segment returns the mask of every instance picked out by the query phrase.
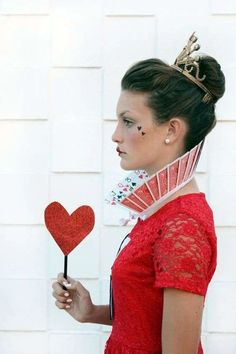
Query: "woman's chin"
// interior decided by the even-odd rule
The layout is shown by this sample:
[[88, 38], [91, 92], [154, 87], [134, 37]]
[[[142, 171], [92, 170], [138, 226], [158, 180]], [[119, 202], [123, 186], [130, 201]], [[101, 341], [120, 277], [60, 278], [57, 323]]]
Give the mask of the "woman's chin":
[[122, 169], [127, 171], [132, 170], [132, 168], [125, 166], [124, 167], [121, 163], [120, 165]]
[[132, 165], [127, 163], [127, 161], [122, 161], [121, 159], [120, 163], [120, 167], [124, 170], [128, 171], [132, 170], [131, 171], [140, 169], [140, 167], [138, 166]]

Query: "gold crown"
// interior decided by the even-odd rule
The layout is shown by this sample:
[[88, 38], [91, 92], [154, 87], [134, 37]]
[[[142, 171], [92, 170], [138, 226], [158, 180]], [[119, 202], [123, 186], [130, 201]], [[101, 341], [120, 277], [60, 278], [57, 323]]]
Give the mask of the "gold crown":
[[[200, 49], [200, 45], [198, 44], [194, 44], [198, 39], [195, 35], [195, 31], [190, 37], [186, 45], [176, 59], [174, 65], [170, 66], [180, 72], [193, 82], [205, 92], [205, 94], [202, 100], [203, 102], [207, 103], [213, 99], [213, 97], [212, 93], [208, 90], [202, 82], [203, 81], [204, 81], [206, 77], [205, 73], [202, 77], [199, 76], [199, 72], [200, 70], [199, 65], [200, 57], [198, 56], [193, 57], [189, 56], [194, 52]], [[185, 65], [182, 68], [181, 65]]]

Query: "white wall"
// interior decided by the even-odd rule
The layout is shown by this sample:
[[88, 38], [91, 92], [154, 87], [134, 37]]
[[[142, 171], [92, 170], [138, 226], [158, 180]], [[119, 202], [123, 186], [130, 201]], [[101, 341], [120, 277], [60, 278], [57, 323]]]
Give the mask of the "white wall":
[[117, 225], [124, 212], [118, 208], [111, 209], [104, 205], [103, 200], [110, 188], [124, 173], [119, 167], [119, 161], [110, 137], [115, 124], [115, 107], [119, 92], [121, 76], [133, 62], [150, 57], [158, 57], [172, 63], [192, 32], [196, 30], [204, 52], [216, 57], [222, 65], [227, 81], [227, 93], [218, 106], [218, 125], [209, 137], [197, 173], [199, 183], [214, 211], [217, 228], [219, 249], [218, 268], [210, 287], [205, 308], [203, 328], [203, 341], [206, 354], [236, 354], [236, 216], [236, 162], [236, 115], [235, 111], [236, 75], [236, 2], [232, 0], [165, 1], [153, 0], [1, 0], [0, 5], [0, 212], [0, 262], [0, 354], [98, 354], [103, 352], [104, 343], [109, 333], [109, 327], [77, 323], [55, 308], [51, 292], [51, 282], [63, 267], [63, 255], [44, 228], [43, 210], [50, 201], [58, 200], [71, 212], [81, 204], [90, 204], [96, 212], [96, 225], [94, 231], [69, 257], [69, 274], [80, 279], [91, 292], [96, 303], [108, 303], [108, 280], [109, 272], [118, 244], [130, 227], [121, 228]]

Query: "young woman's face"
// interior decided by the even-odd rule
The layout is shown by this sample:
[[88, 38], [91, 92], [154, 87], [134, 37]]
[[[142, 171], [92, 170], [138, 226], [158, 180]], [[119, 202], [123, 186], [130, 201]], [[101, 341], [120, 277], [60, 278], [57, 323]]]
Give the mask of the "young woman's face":
[[143, 93], [134, 93], [130, 91], [122, 91], [119, 98], [117, 106], [117, 114], [118, 120], [116, 128], [112, 136], [112, 139], [117, 145], [118, 152], [121, 159], [121, 167], [125, 170], [129, 170], [144, 169], [150, 175], [164, 167], [167, 163], [171, 162], [170, 159], [168, 150], [169, 146], [165, 144], [165, 140], [168, 136], [168, 131], [169, 123], [157, 124], [154, 120], [152, 110], [147, 105], [147, 95]]

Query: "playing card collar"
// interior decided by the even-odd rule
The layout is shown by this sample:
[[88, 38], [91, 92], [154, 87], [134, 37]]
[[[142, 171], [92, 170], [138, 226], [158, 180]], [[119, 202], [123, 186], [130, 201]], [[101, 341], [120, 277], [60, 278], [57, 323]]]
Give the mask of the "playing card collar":
[[119, 205], [129, 209], [129, 214], [128, 218], [119, 220], [122, 225], [126, 225], [129, 221], [138, 217], [144, 220], [150, 216], [157, 208], [161, 206], [164, 201], [188, 183], [192, 178], [198, 162], [204, 141], [202, 141], [189, 151], [149, 177], [145, 170], [136, 170], [131, 173], [116, 185], [105, 200], [109, 205]]

